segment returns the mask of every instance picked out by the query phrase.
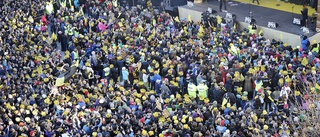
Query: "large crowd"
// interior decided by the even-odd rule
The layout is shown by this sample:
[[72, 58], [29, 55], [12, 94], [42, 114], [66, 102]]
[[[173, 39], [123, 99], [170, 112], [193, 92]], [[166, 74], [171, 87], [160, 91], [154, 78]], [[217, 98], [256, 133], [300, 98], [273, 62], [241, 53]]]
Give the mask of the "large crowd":
[[320, 101], [319, 44], [315, 41], [310, 42], [305, 35], [298, 47], [289, 45], [284, 42], [267, 38], [251, 29], [240, 30], [237, 25], [230, 24], [225, 20], [211, 23], [194, 21], [171, 16], [160, 9], [155, 10], [150, 1], [132, 8], [127, 3], [104, 0], [5, 0], [1, 1], [0, 18], [0, 132], [0, 137], [23, 137], [27, 136], [46, 137], [76, 137], [80, 136], [109, 137], [115, 136], [124, 137], [179, 137], [230, 137], [267, 136], [277, 137], [320, 136]]

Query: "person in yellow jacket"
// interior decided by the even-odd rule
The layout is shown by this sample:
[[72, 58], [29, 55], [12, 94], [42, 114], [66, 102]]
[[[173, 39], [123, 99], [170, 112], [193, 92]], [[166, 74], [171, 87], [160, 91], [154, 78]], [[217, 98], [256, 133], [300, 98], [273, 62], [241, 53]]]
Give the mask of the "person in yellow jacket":
[[78, 60], [79, 58], [78, 50], [76, 49], [74, 49], [74, 52], [73, 50], [71, 54], [72, 60]]
[[70, 27], [69, 25], [68, 30], [68, 36], [71, 37], [74, 35], [74, 31], [75, 27]]
[[255, 87], [255, 91], [253, 93], [253, 99], [256, 95], [256, 92], [258, 92], [258, 90], [262, 89], [263, 85], [263, 83], [260, 77], [257, 77], [254, 82], [255, 86], [254, 89]]
[[204, 81], [203, 79], [197, 87], [198, 93], [198, 97], [201, 99], [207, 98], [208, 87], [205, 83], [205, 79]]
[[248, 25], [249, 34], [256, 34], [256, 31], [257, 27], [255, 23], [250, 23], [249, 27]]
[[196, 94], [197, 90], [197, 86], [191, 81], [193, 80], [191, 80], [188, 85], [188, 90], [187, 88], [188, 92], [188, 96], [189, 94], [190, 98], [195, 99], [196, 97], [197, 92]]
[[311, 46], [313, 46], [311, 51], [315, 53], [319, 53], [319, 43], [316, 43]]

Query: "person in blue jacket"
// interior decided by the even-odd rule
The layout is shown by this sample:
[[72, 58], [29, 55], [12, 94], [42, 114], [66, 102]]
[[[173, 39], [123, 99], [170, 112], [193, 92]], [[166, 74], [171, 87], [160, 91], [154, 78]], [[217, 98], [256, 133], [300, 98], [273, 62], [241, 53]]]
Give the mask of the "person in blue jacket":
[[79, 0], [74, 0], [74, 5], [75, 11], [78, 11], [79, 9], [79, 5], [80, 7], [79, 2]]
[[[301, 45], [302, 51], [308, 51], [308, 47], [310, 44], [310, 42], [307, 36], [303, 36], [303, 38], [301, 42], [302, 47]], [[300, 51], [301, 51], [301, 50], [300, 49]]]

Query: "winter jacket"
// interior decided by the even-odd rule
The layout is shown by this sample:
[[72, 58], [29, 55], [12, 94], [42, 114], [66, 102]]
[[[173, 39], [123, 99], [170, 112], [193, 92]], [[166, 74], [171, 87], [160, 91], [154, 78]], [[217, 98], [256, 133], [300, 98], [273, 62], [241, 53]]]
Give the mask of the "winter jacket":
[[308, 47], [310, 43], [308, 38], [305, 38], [305, 39], [301, 41], [301, 45], [303, 45], [301, 47], [303, 51], [307, 51], [308, 49]]
[[244, 79], [244, 91], [250, 92], [253, 91], [252, 78], [253, 77], [246, 76]]
[[122, 77], [124, 81], [127, 81], [129, 78], [129, 72], [126, 70], [122, 70]]

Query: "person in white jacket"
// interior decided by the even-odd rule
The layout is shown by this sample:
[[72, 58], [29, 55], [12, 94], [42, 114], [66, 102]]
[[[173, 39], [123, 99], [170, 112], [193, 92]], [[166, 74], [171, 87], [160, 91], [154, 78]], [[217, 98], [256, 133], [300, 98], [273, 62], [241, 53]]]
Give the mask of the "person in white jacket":
[[287, 100], [288, 98], [288, 97], [291, 91], [291, 89], [286, 82], [285, 84], [282, 88], [280, 93], [280, 97], [281, 97], [285, 96]]
[[147, 89], [148, 91], [149, 89], [148, 85], [149, 73], [148, 75], [145, 69], [142, 70], [143, 76], [142, 77], [144, 85]]

